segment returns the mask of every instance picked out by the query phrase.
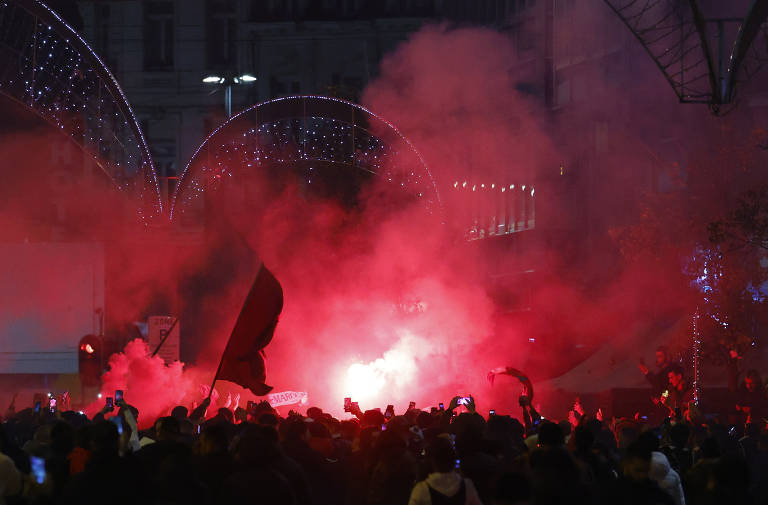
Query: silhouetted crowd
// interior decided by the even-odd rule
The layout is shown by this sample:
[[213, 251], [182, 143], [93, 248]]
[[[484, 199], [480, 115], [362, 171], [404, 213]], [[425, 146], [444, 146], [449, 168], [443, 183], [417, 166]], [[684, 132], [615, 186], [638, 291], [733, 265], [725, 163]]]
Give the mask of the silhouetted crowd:
[[295, 505], [550, 504], [768, 504], [768, 434], [764, 424], [728, 425], [710, 417], [697, 420], [669, 417], [658, 425], [645, 424], [641, 418], [604, 420], [578, 411], [562, 422], [545, 421], [521, 396], [521, 415], [477, 414], [473, 398], [454, 398], [447, 407], [402, 412], [351, 409], [352, 419], [340, 420], [313, 406], [303, 415], [293, 411], [283, 419], [265, 401], [232, 411], [223, 407], [207, 416], [208, 400], [192, 411], [179, 405], [144, 432], [137, 429], [140, 411], [123, 401], [104, 409], [91, 419], [73, 410], [27, 409], [8, 415], [0, 427], [0, 504], [266, 504]]

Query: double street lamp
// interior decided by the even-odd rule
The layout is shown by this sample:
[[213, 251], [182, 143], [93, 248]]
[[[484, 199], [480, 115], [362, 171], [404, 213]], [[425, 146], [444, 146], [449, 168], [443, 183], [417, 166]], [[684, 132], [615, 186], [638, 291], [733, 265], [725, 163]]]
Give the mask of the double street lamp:
[[208, 75], [202, 79], [202, 83], [216, 85], [224, 87], [225, 110], [227, 118], [230, 118], [232, 114], [232, 85], [249, 84], [256, 82], [257, 78], [249, 74], [236, 75], [230, 74], [225, 74], [223, 75]]

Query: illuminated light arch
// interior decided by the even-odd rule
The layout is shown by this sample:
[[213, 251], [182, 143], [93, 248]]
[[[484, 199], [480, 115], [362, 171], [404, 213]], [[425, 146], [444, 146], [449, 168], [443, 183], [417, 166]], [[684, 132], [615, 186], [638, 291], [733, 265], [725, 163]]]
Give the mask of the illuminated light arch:
[[140, 220], [145, 222], [163, 213], [163, 207], [158, 179], [148, 147], [134, 113], [118, 83], [104, 63], [79, 34], [55, 12], [38, 0], [0, 0], [0, 93], [24, 106], [58, 130], [92, 157], [95, 163], [118, 189], [138, 197], [140, 202], [138, 212]]
[[248, 166], [278, 165], [295, 168], [300, 165], [308, 184], [326, 167], [347, 170], [346, 174], [351, 177], [363, 174], [384, 177], [412, 191], [423, 203], [428, 212], [438, 214], [444, 212], [436, 183], [422, 156], [408, 138], [391, 123], [362, 106], [342, 99], [312, 95], [282, 97], [257, 104], [238, 113], [214, 130], [195, 151], [180, 176], [170, 205], [170, 219], [182, 213], [210, 187], [211, 182], [232, 174], [231, 167], [221, 160], [224, 151], [234, 150], [245, 156]]

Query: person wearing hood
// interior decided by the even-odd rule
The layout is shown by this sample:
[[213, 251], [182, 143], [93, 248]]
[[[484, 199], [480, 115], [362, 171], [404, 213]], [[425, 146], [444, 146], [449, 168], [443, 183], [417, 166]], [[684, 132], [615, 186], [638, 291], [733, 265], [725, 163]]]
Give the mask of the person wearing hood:
[[410, 496], [409, 505], [437, 505], [441, 504], [472, 505], [483, 505], [471, 480], [463, 478], [461, 474], [456, 470], [457, 463], [456, 454], [451, 440], [443, 437], [437, 437], [434, 442], [427, 447], [426, 453], [433, 470], [426, 479], [415, 484]]
[[649, 478], [657, 483], [661, 489], [667, 492], [674, 500], [676, 505], [685, 505], [685, 499], [680, 476], [671, 466], [667, 457], [662, 452], [654, 451], [651, 454], [651, 462], [649, 474]]

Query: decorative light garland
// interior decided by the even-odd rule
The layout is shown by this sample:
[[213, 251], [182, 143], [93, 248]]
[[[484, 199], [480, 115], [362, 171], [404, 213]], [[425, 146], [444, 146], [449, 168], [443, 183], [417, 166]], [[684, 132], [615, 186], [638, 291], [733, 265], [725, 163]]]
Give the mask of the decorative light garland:
[[134, 189], [143, 203], [137, 211], [142, 220], [163, 212], [159, 184], [146, 141], [133, 112], [117, 82], [104, 63], [79, 34], [54, 11], [38, 0], [5, 0], [0, 2], [0, 46], [5, 54], [4, 67], [0, 72], [0, 92], [23, 104], [70, 138], [92, 156], [97, 164], [121, 191]]
[[[330, 165], [353, 169], [363, 174], [382, 177], [413, 193], [418, 198], [422, 198], [428, 210], [440, 210], [441, 205], [438, 191], [431, 173], [413, 144], [390, 123], [361, 106], [337, 98], [309, 95], [284, 97], [257, 104], [235, 115], [211, 133], [197, 149], [181, 173], [171, 207], [171, 220], [177, 210], [183, 212], [209, 187], [243, 169], [279, 165], [289, 168], [299, 165], [307, 169], [304, 175], [307, 184], [311, 184], [323, 175], [321, 167]], [[260, 110], [267, 106], [298, 104], [305, 107], [308, 101], [318, 103], [327, 108], [326, 102], [335, 102], [348, 108], [339, 110], [349, 114], [349, 120], [334, 112], [327, 115], [297, 114], [293, 112], [266, 122], [259, 122]], [[393, 139], [386, 141], [372, 131], [375, 128]], [[243, 126], [243, 122], [250, 119], [253, 127]]]
[[700, 393], [701, 363], [701, 337], [698, 326], [700, 315], [698, 306], [692, 318], [692, 357], [693, 379], [693, 402], [695, 406], [699, 404]]

